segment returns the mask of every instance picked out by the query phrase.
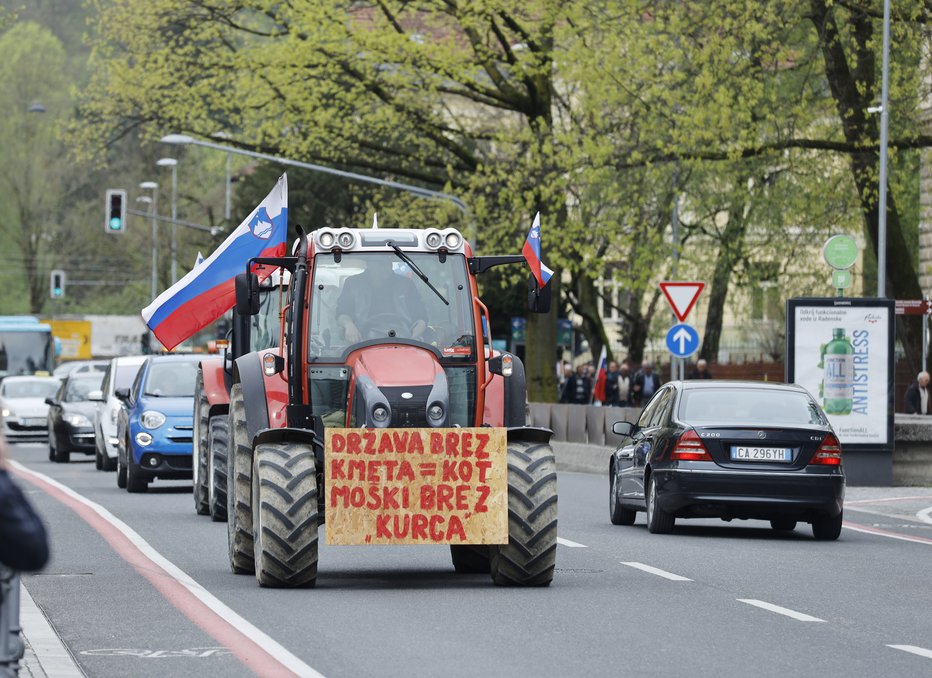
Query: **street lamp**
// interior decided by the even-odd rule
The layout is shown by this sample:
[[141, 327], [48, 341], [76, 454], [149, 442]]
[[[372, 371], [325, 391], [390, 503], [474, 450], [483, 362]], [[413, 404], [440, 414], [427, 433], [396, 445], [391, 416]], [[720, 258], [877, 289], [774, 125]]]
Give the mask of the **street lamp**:
[[158, 183], [151, 181], [144, 181], [139, 184], [139, 188], [152, 191], [152, 197], [142, 196], [136, 200], [150, 203], [152, 242], [151, 267], [151, 299], [154, 300], [157, 295], [157, 276], [158, 254], [158, 235], [157, 208], [157, 195]]
[[176, 221], [177, 216], [176, 211], [177, 185], [177, 159], [168, 157], [165, 157], [158, 160], [156, 164], [161, 167], [171, 167], [172, 173], [171, 202], [171, 218], [172, 222], [171, 243], [171, 281], [173, 285], [177, 280], [176, 241], [177, 226]]
[[287, 158], [250, 151], [231, 146], [198, 140], [188, 135], [178, 134], [169, 134], [159, 140], [164, 143], [179, 145], [195, 145], [222, 151], [229, 153], [233, 153], [286, 165], [338, 176], [348, 179], [402, 190], [423, 198], [446, 201], [450, 202], [468, 216], [469, 211], [465, 203], [459, 198], [450, 194], [432, 190], [409, 184], [387, 180], [352, 172], [345, 171], [310, 163], [301, 162]]

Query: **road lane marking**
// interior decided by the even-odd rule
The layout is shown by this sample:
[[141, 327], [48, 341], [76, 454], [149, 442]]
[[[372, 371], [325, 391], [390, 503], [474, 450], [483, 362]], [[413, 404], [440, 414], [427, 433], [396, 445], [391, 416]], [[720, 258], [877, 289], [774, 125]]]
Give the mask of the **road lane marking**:
[[558, 537], [556, 542], [561, 545], [573, 548], [587, 548], [587, 546], [576, 542]]
[[923, 495], [921, 496], [916, 496], [894, 497], [870, 499], [850, 500], [845, 500], [843, 504], [847, 505], [869, 504], [878, 503], [911, 500], [922, 500], [929, 499], [929, 495]]
[[628, 562], [622, 561], [621, 564], [673, 581], [692, 581], [691, 579], [648, 565], [639, 562], [629, 561]]
[[843, 527], [850, 530], [883, 537], [928, 545], [932, 545], [932, 539], [922, 537], [905, 535], [887, 531], [880, 529], [852, 523], [845, 521]]
[[281, 675], [283, 671], [310, 678], [323, 678], [323, 676], [262, 631], [227, 606], [158, 552], [135, 531], [105, 508], [46, 475], [31, 470], [12, 460], [11, 465], [18, 475], [71, 509], [105, 539], [116, 552], [144, 577], [174, 606], [207, 634], [229, 650], [251, 670], [260, 675]]
[[895, 645], [889, 644], [888, 647], [911, 653], [920, 656], [927, 658], [932, 659], [932, 650], [912, 645]]
[[748, 604], [759, 608], [790, 617], [799, 621], [810, 622], [825, 622], [825, 620], [803, 613], [763, 601], [754, 599], [736, 599], [740, 602]]
[[917, 512], [916, 515], [917, 519], [925, 523], [932, 524], [932, 507], [930, 507]]

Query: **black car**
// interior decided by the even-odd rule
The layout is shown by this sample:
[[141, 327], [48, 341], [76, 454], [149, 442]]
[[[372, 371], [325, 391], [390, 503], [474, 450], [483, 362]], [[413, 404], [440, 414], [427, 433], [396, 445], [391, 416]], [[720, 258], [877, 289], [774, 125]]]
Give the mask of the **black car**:
[[626, 436], [622, 446], [615, 450], [610, 461], [610, 520], [617, 525], [633, 525], [637, 511], [645, 511], [650, 533], [670, 533], [677, 518], [767, 519], [775, 530], [792, 531], [800, 521], [811, 523], [815, 539], [835, 540], [841, 532], [845, 486], [841, 447], [822, 409], [806, 390], [799, 386], [761, 382], [691, 381], [666, 383], [651, 399], [635, 424], [620, 422], [612, 427], [616, 434]]
[[68, 463], [72, 451], [92, 455], [96, 453], [96, 444], [93, 421], [96, 410], [96, 403], [88, 400], [88, 395], [93, 391], [100, 390], [104, 374], [100, 372], [73, 373], [65, 378], [55, 396], [45, 399], [48, 406], [49, 460], [61, 463]]

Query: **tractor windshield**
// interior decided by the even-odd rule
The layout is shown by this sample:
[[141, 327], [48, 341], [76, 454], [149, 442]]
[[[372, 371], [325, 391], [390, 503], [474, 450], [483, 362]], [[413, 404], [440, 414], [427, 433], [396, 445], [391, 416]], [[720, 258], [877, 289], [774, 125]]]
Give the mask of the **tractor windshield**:
[[474, 358], [476, 345], [472, 299], [464, 256], [448, 255], [442, 263], [437, 253], [411, 252], [405, 253], [427, 278], [430, 284], [414, 274], [410, 266], [393, 252], [344, 253], [337, 262], [330, 252], [315, 256], [309, 333], [311, 361], [338, 362], [348, 347], [363, 341], [402, 339], [418, 341], [436, 348], [444, 358], [456, 363]]
[[260, 309], [258, 314], [251, 317], [251, 332], [252, 350], [261, 350], [278, 346], [280, 335], [280, 291], [278, 287], [267, 288], [260, 288]]

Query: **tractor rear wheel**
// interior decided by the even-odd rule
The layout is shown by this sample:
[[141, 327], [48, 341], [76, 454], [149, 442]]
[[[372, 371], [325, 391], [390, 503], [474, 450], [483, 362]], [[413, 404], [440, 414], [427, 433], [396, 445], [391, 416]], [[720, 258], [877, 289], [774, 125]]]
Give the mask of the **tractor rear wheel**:
[[197, 371], [194, 395], [195, 401], [193, 447], [193, 494], [195, 510], [198, 515], [205, 515], [209, 514], [208, 497], [208, 477], [207, 473], [209, 449], [208, 438], [208, 425], [209, 403], [203, 387], [203, 374], [200, 366]]
[[251, 496], [252, 450], [246, 427], [245, 404], [241, 385], [237, 383], [232, 386], [229, 413], [229, 428], [231, 435], [227, 469], [227, 501], [228, 547], [231, 570], [236, 574], [250, 574], [255, 573]]
[[265, 443], [257, 445], [254, 457], [252, 491], [253, 526], [255, 530], [254, 555], [257, 582], [262, 586], [279, 588], [312, 587], [316, 584], [318, 562], [318, 531], [319, 523], [316, 463], [313, 449], [306, 444], [286, 443]]
[[229, 434], [229, 420], [225, 413], [210, 418], [208, 428], [207, 462], [206, 469], [208, 484], [208, 503], [211, 519], [215, 522], [225, 522], [227, 518], [227, 485]]
[[557, 545], [557, 477], [555, 459], [551, 445], [524, 441], [509, 441], [507, 447], [508, 469], [508, 489], [509, 543], [505, 546], [490, 546], [490, 566], [493, 583], [504, 586], [548, 586], [553, 578]]
[[453, 565], [456, 573], [461, 574], [490, 574], [490, 551], [488, 546], [450, 545]]

